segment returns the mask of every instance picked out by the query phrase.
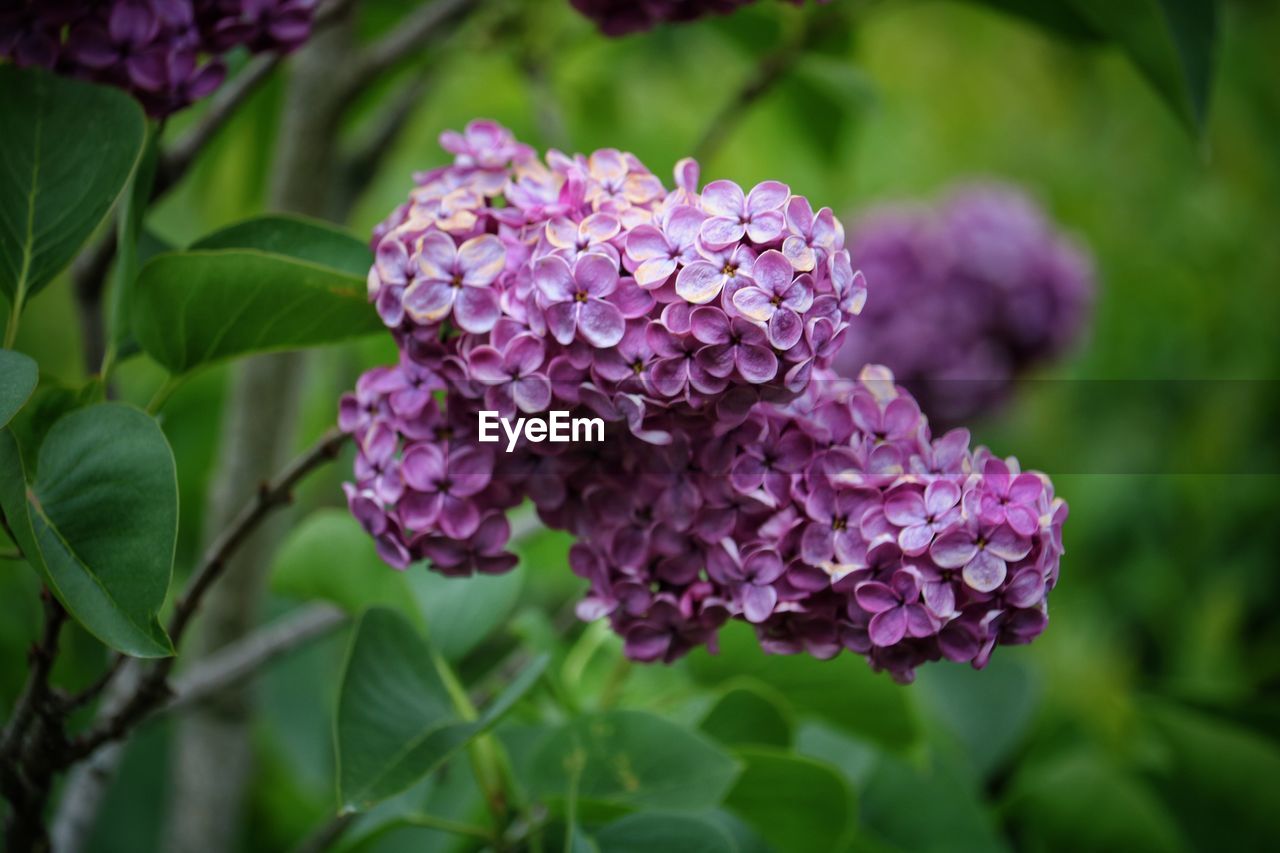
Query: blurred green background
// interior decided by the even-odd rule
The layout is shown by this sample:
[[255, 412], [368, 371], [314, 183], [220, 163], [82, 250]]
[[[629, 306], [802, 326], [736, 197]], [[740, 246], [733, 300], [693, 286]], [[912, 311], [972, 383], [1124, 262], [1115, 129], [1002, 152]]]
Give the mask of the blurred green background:
[[[1194, 138], [1118, 53], [1060, 41], [985, 8], [944, 1], [859, 4], [854, 22], [743, 114], [703, 170], [703, 179], [780, 179], [846, 218], [876, 200], [934, 197], [952, 180], [979, 175], [1017, 180], [1096, 253], [1101, 288], [1089, 340], [973, 431], [977, 440], [1049, 473], [1071, 505], [1061, 583], [1051, 597], [1051, 627], [1032, 647], [1000, 649], [986, 672], [932, 664], [906, 689], [848, 657], [832, 663], [762, 657], [744, 632], [726, 629], [719, 659], [700, 653], [675, 666], [619, 666], [620, 644], [608, 632], [564, 618], [583, 585], [567, 571], [563, 538], [545, 533], [525, 541], [523, 566], [508, 579], [447, 582], [410, 570], [411, 599], [359, 539], [342, 552], [315, 544], [350, 532], [335, 508], [346, 462], [309, 482], [272, 586], [275, 613], [309, 596], [426, 607], [428, 623], [445, 618], [442, 599], [466, 609], [476, 636], [451, 651], [469, 685], [495, 682], [514, 648], [551, 650], [559, 702], [545, 694], [499, 730], [517, 766], [539, 729], [571, 710], [607, 705], [652, 711], [738, 748], [803, 754], [818, 762], [752, 804], [714, 817], [747, 848], [762, 840], [780, 850], [1263, 849], [1280, 836], [1280, 573], [1277, 564], [1280, 254], [1280, 7], [1245, 1], [1225, 7], [1211, 115], [1202, 138]], [[394, 86], [424, 73], [425, 95], [357, 201], [349, 226], [362, 236], [407, 194], [412, 171], [445, 162], [435, 136], [477, 117], [493, 117], [539, 148], [627, 148], [662, 176], [701, 139], [761, 55], [777, 47], [805, 12], [764, 2], [733, 17], [605, 41], [560, 0], [500, 5], [376, 93], [343, 138], [356, 143]], [[256, 735], [258, 767], [243, 849], [285, 849], [334, 811], [331, 717], [344, 638], [337, 635], [278, 664], [260, 680]], [[186, 182], [151, 214], [147, 228], [174, 245], [262, 210], [282, 86], [275, 79], [221, 135]], [[226, 372], [204, 373], [174, 397], [163, 419], [179, 465], [183, 517], [179, 572], [194, 559]], [[153, 850], [166, 801], [167, 725], [156, 724], [136, 738], [104, 812], [93, 850]], [[396, 822], [397, 808], [465, 818], [484, 812], [464, 765], [457, 762], [358, 824], [342, 845], [372, 851], [466, 848], [468, 841]], [[73, 384], [84, 380], [69, 282], [60, 280], [30, 306], [18, 343], [54, 378]], [[21, 683], [23, 651], [38, 631], [37, 578], [23, 565], [1, 563], [0, 702], [9, 707]], [[389, 337], [316, 353], [308, 374], [303, 445], [334, 421], [337, 397], [364, 367], [393, 358]], [[121, 367], [121, 396], [144, 404], [162, 377], [138, 358]], [[102, 654], [84, 634], [68, 632], [65, 679], [95, 670]], [[368, 30], [388, 26], [400, 4], [369, 3]], [[766, 829], [743, 827], [741, 814], [757, 813]]]

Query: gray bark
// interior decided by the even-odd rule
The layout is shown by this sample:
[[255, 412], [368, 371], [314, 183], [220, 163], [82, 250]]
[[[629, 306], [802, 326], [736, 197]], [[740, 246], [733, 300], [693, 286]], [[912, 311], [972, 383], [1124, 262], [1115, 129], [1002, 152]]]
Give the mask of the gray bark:
[[[254, 770], [249, 725], [252, 709], [250, 686], [241, 684], [186, 710], [176, 729], [171, 772], [171, 804], [162, 849], [179, 853], [225, 853], [236, 848], [242, 831], [246, 786]], [[292, 60], [274, 165], [269, 205], [277, 210], [331, 218], [332, 177], [337, 174], [336, 136], [343, 109], [333, 80], [352, 53], [351, 28], [347, 20], [319, 32]], [[221, 530], [260, 483], [288, 459], [294, 435], [306, 362], [301, 352], [257, 356], [238, 365], [226, 405], [218, 466], [210, 498], [207, 530], [210, 536]], [[285, 512], [259, 530], [239, 551], [223, 580], [208, 593], [188, 655], [196, 660], [242, 638], [258, 624], [270, 559], [290, 516]]]

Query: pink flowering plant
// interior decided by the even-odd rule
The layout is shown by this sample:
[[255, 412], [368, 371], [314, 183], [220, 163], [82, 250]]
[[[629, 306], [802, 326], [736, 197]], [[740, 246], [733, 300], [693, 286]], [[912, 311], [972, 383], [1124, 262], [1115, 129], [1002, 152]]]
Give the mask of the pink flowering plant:
[[[543, 159], [493, 122], [477, 121], [440, 139], [454, 162], [418, 175], [410, 199], [375, 229], [368, 293], [400, 349], [399, 363], [371, 370], [342, 402], [340, 424], [357, 441], [356, 479], [346, 486], [349, 505], [388, 563], [401, 570], [423, 559], [443, 574], [508, 571], [515, 563], [504, 516], [529, 500], [544, 523], [573, 536], [569, 567], [589, 585], [578, 616], [608, 621], [634, 660], [672, 662], [701, 644], [715, 649], [717, 632], [731, 618], [750, 623], [767, 652], [831, 657], [847, 649], [905, 682], [923, 662], [945, 658], [984, 667], [997, 644], [1030, 642], [1047, 624], [1047, 595], [1057, 582], [1066, 507], [1046, 478], [970, 445], [964, 429], [935, 438], [917, 404], [886, 369], [870, 365], [846, 381], [830, 369], [868, 294], [837, 219], [775, 180], [746, 189], [724, 179], [700, 187], [697, 163], [682, 160], [670, 190], [634, 156], [611, 148], [573, 157], [553, 150]], [[559, 410], [606, 422], [603, 443], [563, 445], [520, 437], [505, 448], [479, 440], [484, 409], [509, 417]]]

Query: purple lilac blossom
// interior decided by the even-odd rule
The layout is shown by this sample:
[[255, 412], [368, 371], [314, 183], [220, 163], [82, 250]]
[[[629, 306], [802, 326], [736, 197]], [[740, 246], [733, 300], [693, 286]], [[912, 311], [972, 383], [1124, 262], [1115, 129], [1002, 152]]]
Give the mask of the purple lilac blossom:
[[210, 94], [222, 83], [226, 70], [222, 55], [242, 45], [252, 52], [285, 52], [300, 46], [310, 34], [316, 0], [0, 0], [0, 57], [22, 66], [41, 66], [66, 75], [120, 87], [135, 96], [152, 116], [164, 117]]
[[1089, 315], [1095, 288], [1093, 262], [1085, 250], [1057, 230], [1047, 216], [1024, 192], [1010, 185], [991, 182], [959, 186], [936, 208], [883, 205], [868, 212], [850, 232], [850, 248], [871, 283], [864, 321], [848, 333], [836, 370], [851, 378], [868, 362], [889, 366], [938, 423], [957, 424], [993, 407], [1006, 398], [1016, 377], [1063, 354], [1080, 337]]
[[[963, 429], [934, 438], [918, 404], [886, 368], [872, 365], [845, 379], [830, 368], [863, 300], [864, 283], [853, 267], [838, 220], [773, 181], [749, 191], [717, 181], [711, 201], [698, 191], [698, 166], [689, 159], [676, 165], [677, 188], [670, 191], [632, 155], [609, 149], [586, 156], [550, 152], [544, 162], [492, 121], [441, 137], [454, 163], [419, 175], [409, 200], [376, 229], [369, 293], [402, 352], [399, 364], [369, 370], [340, 404], [339, 424], [357, 440], [355, 481], [346, 485], [349, 506], [388, 563], [401, 569], [421, 560], [445, 575], [504, 572], [515, 565], [506, 513], [529, 500], [544, 523], [574, 536], [569, 568], [589, 585], [577, 611], [583, 619], [607, 619], [635, 660], [671, 662], [699, 645], [715, 648], [717, 631], [731, 618], [750, 623], [767, 652], [830, 657], [848, 649], [904, 682], [926, 661], [949, 659], [983, 667], [997, 644], [1029, 643], [1047, 625], [1047, 593], [1056, 585], [1066, 508], [1045, 476], [971, 446]], [[562, 410], [607, 421], [604, 442], [557, 444], [519, 438], [514, 449], [478, 441], [478, 411], [515, 415]], [[681, 275], [708, 265], [723, 279], [689, 297], [680, 291]], [[458, 316], [464, 296], [485, 310]], [[744, 222], [707, 226], [730, 211]]]

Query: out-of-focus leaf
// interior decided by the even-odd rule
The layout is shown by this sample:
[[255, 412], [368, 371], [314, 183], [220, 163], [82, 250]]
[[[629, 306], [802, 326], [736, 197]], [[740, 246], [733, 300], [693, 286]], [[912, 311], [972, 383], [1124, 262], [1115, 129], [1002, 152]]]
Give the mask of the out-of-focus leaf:
[[1173, 815], [1142, 781], [1121, 771], [1101, 758], [1087, 753], [1069, 755], [1045, 764], [1027, 766], [1014, 781], [1007, 804], [1007, 811], [1027, 837], [1036, 839], [1037, 846], [1046, 850], [1076, 851], [1084, 849], [1116, 849], [1172, 853], [1187, 849]]
[[174, 651], [156, 616], [165, 599], [173, 563], [178, 517], [176, 469], [169, 446], [156, 422], [138, 409], [118, 403], [105, 403], [71, 413], [56, 423], [41, 446], [35, 481], [28, 488], [16, 441], [7, 429], [0, 440], [0, 502], [23, 550], [70, 613], [103, 643], [138, 658], [170, 655]]
[[1026, 732], [1040, 698], [1041, 685], [1035, 671], [1013, 657], [996, 655], [986, 669], [978, 672], [965, 665], [942, 663], [922, 668], [915, 686], [916, 693], [929, 717], [939, 722], [965, 746], [978, 772], [984, 776], [993, 772], [1018, 744]]
[[0, 348], [0, 428], [4, 428], [12, 418], [26, 403], [37, 385], [38, 377], [38, 367], [35, 361], [22, 353]]
[[1109, 0], [1072, 0], [1062, 3], [1033, 0], [975, 0], [982, 4], [1014, 15], [1060, 35], [1077, 40], [1105, 39], [1115, 44], [1138, 69], [1180, 119], [1194, 132], [1202, 131], [1207, 118], [1212, 81], [1219, 15], [1219, 0], [1135, 0], [1119, 3]]
[[905, 749], [920, 738], [920, 723], [907, 689], [895, 683], [885, 675], [873, 673], [862, 659], [846, 654], [823, 662], [804, 655], [789, 656], [767, 655], [761, 650], [751, 626], [732, 622], [722, 630], [719, 637], [720, 652], [715, 656], [700, 648], [689, 655], [688, 664], [695, 677], [704, 684], [722, 684], [742, 676], [757, 678], [785, 696], [798, 715], [815, 715], [859, 737], [892, 749]]
[[246, 220], [205, 236], [190, 246], [193, 250], [249, 249], [309, 262], [345, 273], [363, 281], [373, 263], [373, 256], [366, 243], [344, 231], [322, 221], [296, 216], [271, 215]]
[[349, 512], [335, 508], [321, 508], [311, 513], [290, 532], [276, 556], [271, 572], [272, 586], [277, 593], [302, 600], [328, 600], [350, 613], [356, 614], [369, 607], [382, 606], [396, 610], [422, 628], [421, 615], [414, 603], [405, 574], [390, 567], [378, 557], [373, 541]]
[[527, 781], [531, 791], [544, 796], [565, 797], [575, 772], [578, 776], [576, 787], [580, 799], [643, 808], [674, 810], [700, 810], [717, 805], [726, 795], [740, 767], [732, 757], [703, 736], [654, 715], [635, 711], [613, 711], [579, 716], [552, 732], [534, 752]]
[[647, 812], [627, 816], [608, 824], [596, 833], [595, 840], [601, 850], [610, 853], [651, 853], [656, 850], [665, 853], [735, 853], [736, 848], [731, 838], [719, 827], [707, 819], [679, 814], [660, 814]]
[[21, 69], [7, 65], [0, 67], [0, 189], [0, 289], [15, 312], [67, 265], [101, 222], [124, 187], [140, 156], [146, 122], [139, 104], [118, 90], [83, 82], [35, 68]]
[[353, 238], [334, 229], [300, 220], [272, 218], [239, 224], [205, 239], [190, 251], [160, 255], [147, 262], [138, 279], [133, 332], [144, 351], [175, 375], [218, 361], [255, 352], [306, 347], [338, 342], [384, 329], [366, 296], [367, 250]]
[[1202, 131], [1207, 118], [1216, 46], [1219, 5], [1217, 0], [1137, 0], [1118, 4], [1111, 0], [1070, 0], [1076, 11], [1096, 29], [1118, 45], [1192, 131]]
[[[1008, 847], [1001, 838], [971, 776], [961, 772], [957, 762], [942, 751], [930, 748], [925, 755], [908, 760], [882, 752], [865, 783], [859, 790], [861, 801], [860, 812], [862, 831], [869, 830], [876, 838], [892, 847], [917, 853], [950, 853], [954, 851], [1006, 851]], [[905, 802], [920, 807], [904, 807]]]
[[793, 723], [784, 699], [749, 681], [734, 686], [724, 692], [704, 717], [700, 725], [701, 730], [719, 742], [731, 747], [748, 746], [766, 746], [790, 748], [793, 736]]
[[523, 579], [523, 568], [498, 576], [479, 575], [465, 578], [447, 578], [419, 563], [402, 572], [391, 568], [378, 557], [373, 541], [348, 511], [324, 507], [310, 514], [287, 538], [276, 558], [272, 572], [273, 589], [282, 594], [305, 600], [318, 599], [330, 601], [354, 614], [372, 605], [395, 609], [429, 634], [434, 645], [450, 662], [461, 659], [507, 620], [518, 599]]
[[366, 612], [356, 627], [341, 683], [336, 721], [339, 790], [344, 809], [360, 811], [409, 787], [499, 720], [531, 687], [546, 666], [545, 657], [533, 661], [476, 720], [464, 720], [455, 712], [445, 680], [437, 666], [446, 666], [438, 655], [405, 617], [390, 609], [374, 608]]
[[735, 754], [746, 764], [726, 799], [725, 806], [735, 813], [778, 850], [785, 850], [789, 853], [822, 853], [843, 848], [852, 827], [855, 812], [853, 793], [837, 771], [825, 763], [775, 750], [752, 748], [738, 750]]
[[475, 575], [465, 578], [447, 577], [420, 566], [413, 567], [405, 579], [411, 592], [411, 603], [415, 601], [434, 643], [447, 660], [460, 660], [508, 620], [520, 597], [525, 570], [521, 565], [508, 572], [498, 575]]
[[1163, 740], [1168, 761], [1156, 783], [1198, 849], [1266, 849], [1280, 836], [1280, 812], [1275, 807], [1275, 788], [1280, 776], [1280, 747], [1247, 729], [1177, 705], [1151, 701], [1144, 706], [1145, 718]]
[[1066, 38], [1079, 41], [1097, 41], [1102, 37], [1099, 31], [1074, 9], [1071, 2], [1044, 2], [1044, 0], [973, 0], [978, 4], [993, 8]]

